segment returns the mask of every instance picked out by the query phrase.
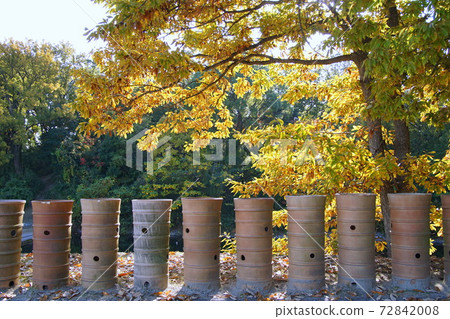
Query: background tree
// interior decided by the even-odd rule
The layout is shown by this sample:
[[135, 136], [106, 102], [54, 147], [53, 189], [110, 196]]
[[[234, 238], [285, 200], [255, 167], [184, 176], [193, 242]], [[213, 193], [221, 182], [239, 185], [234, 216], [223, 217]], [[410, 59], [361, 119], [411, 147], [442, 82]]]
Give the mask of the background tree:
[[55, 46], [48, 44], [40, 44], [30, 41], [25, 43], [11, 40], [0, 45], [0, 151], [3, 144], [4, 155], [2, 157], [3, 162], [13, 161], [15, 173], [19, 175], [23, 173], [23, 161], [22, 154], [25, 149], [30, 149], [41, 143], [46, 143], [48, 134], [56, 134], [50, 129], [67, 129], [77, 123], [73, 123], [73, 111], [66, 105], [74, 99], [73, 79], [70, 74], [71, 69], [77, 67], [76, 59], [71, 48], [66, 45]]

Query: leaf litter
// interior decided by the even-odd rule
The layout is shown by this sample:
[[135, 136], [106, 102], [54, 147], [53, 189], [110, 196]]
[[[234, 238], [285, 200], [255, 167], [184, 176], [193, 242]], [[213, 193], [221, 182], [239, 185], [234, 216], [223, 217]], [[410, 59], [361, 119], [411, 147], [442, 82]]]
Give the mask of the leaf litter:
[[350, 290], [337, 285], [337, 272], [336, 257], [326, 256], [325, 261], [325, 275], [326, 287], [322, 290], [310, 293], [306, 292], [299, 292], [293, 295], [286, 293], [288, 274], [289, 259], [282, 255], [274, 255], [272, 264], [274, 287], [270, 292], [248, 291], [236, 291], [235, 287], [236, 279], [236, 254], [221, 253], [220, 276], [221, 290], [213, 292], [193, 292], [183, 288], [183, 252], [170, 252], [168, 261], [169, 275], [169, 285], [166, 290], [155, 293], [134, 289], [134, 262], [133, 253], [120, 253], [117, 263], [118, 273], [117, 283], [115, 287], [104, 291], [86, 291], [81, 286], [81, 277], [82, 269], [81, 254], [74, 253], [70, 255], [69, 286], [47, 291], [41, 291], [34, 289], [32, 283], [33, 265], [33, 253], [21, 254], [21, 267], [18, 286], [10, 289], [0, 291], [0, 300], [38, 300], [42, 301], [63, 300], [102, 300], [133, 301], [146, 300], [169, 301], [218, 300], [254, 300], [263, 301], [296, 300], [312, 301], [317, 300], [405, 300], [409, 301], [430, 300], [450, 300], [448, 289], [442, 281], [444, 277], [443, 260], [432, 255], [430, 262], [433, 286], [425, 291], [419, 290], [400, 290], [390, 286], [391, 270], [390, 258], [376, 256], [376, 273], [377, 287], [367, 294], [359, 290]]

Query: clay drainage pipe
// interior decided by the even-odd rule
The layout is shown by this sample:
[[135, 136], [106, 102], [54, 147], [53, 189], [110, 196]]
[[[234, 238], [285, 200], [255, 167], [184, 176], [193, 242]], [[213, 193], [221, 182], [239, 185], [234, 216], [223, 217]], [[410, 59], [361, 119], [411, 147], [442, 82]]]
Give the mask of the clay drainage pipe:
[[397, 286], [401, 289], [417, 289], [424, 290], [428, 288], [430, 284], [430, 268], [429, 261], [430, 236], [429, 219], [431, 194], [407, 193], [400, 193], [396, 194], [388, 194], [392, 225], [391, 226], [392, 276], [393, 285]]
[[376, 283], [375, 268], [375, 207], [376, 195], [368, 193], [357, 193], [353, 194], [336, 194], [337, 214], [338, 246], [339, 257], [338, 278], [338, 284], [352, 288], [361, 288], [367, 291], [372, 291]]
[[325, 237], [324, 230], [324, 213], [326, 196], [322, 195], [304, 195], [302, 196], [286, 196], [288, 215], [288, 240], [289, 262], [288, 291], [291, 293], [296, 293], [307, 290], [312, 291], [320, 290], [324, 286], [325, 282], [324, 241]]
[[444, 245], [444, 255], [445, 275], [445, 281], [447, 286], [450, 286], [450, 195], [448, 194], [446, 195], [441, 195], [442, 210], [443, 218]]
[[168, 285], [168, 263], [171, 207], [172, 203], [172, 199], [153, 199], [149, 200], [132, 200], [134, 233], [134, 286], [138, 289], [143, 289], [150, 292], [156, 292], [165, 290]]
[[17, 285], [20, 272], [21, 243], [23, 222], [24, 208], [26, 201], [22, 200], [0, 200], [0, 288], [12, 288]]
[[220, 287], [219, 273], [220, 267], [220, 215], [223, 198], [182, 198], [183, 229], [184, 253], [184, 278], [185, 284], [188, 288], [196, 290], [214, 290]]
[[45, 200], [41, 201], [32, 201], [33, 217], [33, 286], [41, 290], [53, 289], [62, 286], [68, 285], [69, 277], [69, 266], [72, 214], [73, 200]]
[[81, 199], [82, 217], [82, 286], [91, 290], [101, 290], [110, 288], [114, 286], [117, 280], [117, 265], [119, 234], [119, 220], [121, 200], [114, 198], [106, 199]]
[[238, 289], [249, 289], [263, 292], [270, 289], [272, 285], [272, 217], [274, 200], [271, 198], [235, 198], [234, 201], [236, 217], [236, 238], [237, 260], [237, 285]]

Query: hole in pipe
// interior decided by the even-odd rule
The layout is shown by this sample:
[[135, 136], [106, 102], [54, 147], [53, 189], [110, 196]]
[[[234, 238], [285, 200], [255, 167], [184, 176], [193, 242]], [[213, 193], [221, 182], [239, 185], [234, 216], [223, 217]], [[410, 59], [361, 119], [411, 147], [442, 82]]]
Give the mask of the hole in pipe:
[[145, 283], [144, 281], [144, 287], [147, 288], [148, 288], [150, 284], [148, 284], [150, 283], [146, 281]]
[[189, 228], [187, 228], [185, 229], [186, 233], [189, 233], [190, 229], [189, 231]]
[[356, 228], [356, 226], [355, 225], [351, 225], [350, 228], [351, 230], [355, 230]]
[[314, 258], [315, 256], [314, 252], [313, 254], [312, 252], [310, 255], [310, 258]]
[[214, 260], [217, 260], [217, 255], [214, 255]]
[[116, 232], [119, 232], [119, 228], [116, 228]]
[[9, 284], [9, 286], [10, 288], [14, 286], [15, 285], [14, 281], [10, 281]]
[[245, 260], [245, 256], [243, 255], [241, 255], [241, 260], [245, 261], [243, 260]]
[[265, 227], [265, 231], [268, 232], [269, 228], [267, 227]]
[[352, 282], [351, 284], [352, 286], [356, 286], [358, 284], [356, 282]]
[[98, 260], [99, 262], [99, 257], [98, 256], [94, 256], [93, 259], [93, 260], [97, 262]]
[[42, 290], [48, 290], [48, 286], [47, 285], [43, 285], [42, 288]]
[[50, 233], [50, 231], [46, 230], [45, 232], [44, 230], [44, 235], [48, 236]]
[[11, 232], [11, 236], [14, 237], [15, 237], [17, 233], [16, 230], [12, 230]]
[[415, 256], [418, 260], [421, 256], [420, 253], [416, 253]]
[[142, 228], [142, 233], [147, 234], [148, 230], [147, 228]]

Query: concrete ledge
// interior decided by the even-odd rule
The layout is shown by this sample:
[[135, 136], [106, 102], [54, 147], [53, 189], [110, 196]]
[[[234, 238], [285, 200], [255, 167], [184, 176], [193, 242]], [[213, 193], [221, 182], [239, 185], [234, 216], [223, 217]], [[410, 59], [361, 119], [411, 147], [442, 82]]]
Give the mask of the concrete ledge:
[[411, 290], [415, 289], [420, 290], [425, 290], [429, 288], [431, 280], [430, 277], [419, 279], [414, 279], [397, 277], [393, 276], [392, 279], [392, 283], [391, 283], [393, 287], [398, 287], [401, 289]]

